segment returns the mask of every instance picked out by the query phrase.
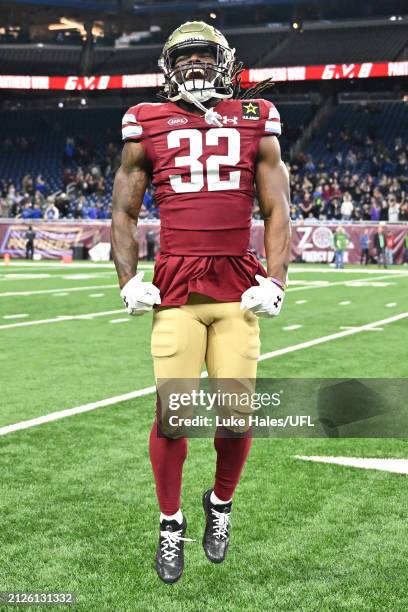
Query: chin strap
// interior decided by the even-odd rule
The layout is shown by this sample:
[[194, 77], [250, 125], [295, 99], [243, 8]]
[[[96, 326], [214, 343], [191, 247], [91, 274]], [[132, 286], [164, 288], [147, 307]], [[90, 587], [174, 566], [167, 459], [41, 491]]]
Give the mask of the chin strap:
[[222, 127], [223, 125], [221, 121], [222, 116], [218, 113], [211, 107], [207, 109], [202, 103], [198, 101], [192, 93], [186, 90], [180, 92], [180, 97], [189, 103], [194, 105], [204, 112], [204, 119], [209, 125], [213, 125], [217, 127]]

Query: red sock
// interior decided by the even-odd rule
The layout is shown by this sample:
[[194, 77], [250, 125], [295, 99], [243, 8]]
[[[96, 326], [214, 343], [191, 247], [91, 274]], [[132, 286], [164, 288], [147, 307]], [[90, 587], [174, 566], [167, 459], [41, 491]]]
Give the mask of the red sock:
[[252, 433], [251, 429], [244, 433], [235, 433], [223, 427], [218, 427], [214, 439], [214, 444], [217, 454], [214, 493], [220, 499], [225, 501], [231, 499], [239, 481], [242, 470], [244, 466], [252, 444]]
[[187, 454], [187, 441], [186, 437], [175, 439], [166, 438], [158, 435], [157, 421], [155, 419], [150, 436], [149, 447], [150, 457], [156, 484], [156, 491], [160, 509], [163, 514], [170, 515], [175, 514], [180, 508], [181, 489], [183, 464]]

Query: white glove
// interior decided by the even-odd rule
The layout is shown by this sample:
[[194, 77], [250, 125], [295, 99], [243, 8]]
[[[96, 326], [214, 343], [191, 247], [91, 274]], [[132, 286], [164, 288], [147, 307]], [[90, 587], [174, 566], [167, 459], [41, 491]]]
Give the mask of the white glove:
[[260, 275], [255, 275], [255, 279], [260, 284], [257, 286], [253, 286], [248, 289], [242, 294], [240, 308], [249, 310], [261, 317], [270, 317], [277, 316], [281, 310], [285, 294], [284, 290], [271, 280]]
[[142, 282], [144, 272], [140, 272], [127, 282], [121, 291], [120, 294], [129, 315], [139, 316], [151, 311], [154, 304], [161, 304], [160, 291], [156, 286], [149, 282]]

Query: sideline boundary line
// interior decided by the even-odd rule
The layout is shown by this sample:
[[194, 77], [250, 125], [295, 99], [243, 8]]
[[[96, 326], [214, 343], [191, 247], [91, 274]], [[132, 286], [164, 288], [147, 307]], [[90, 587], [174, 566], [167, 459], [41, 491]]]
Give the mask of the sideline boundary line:
[[[91, 411], [98, 408], [113, 405], [125, 401], [152, 394], [156, 392], [156, 386], [150, 386], [135, 391], [75, 407], [51, 413], [38, 417], [6, 426], [0, 427], [0, 436], [46, 423], [55, 421], [66, 417]], [[353, 335], [370, 329], [388, 324], [408, 317], [408, 311], [385, 319], [365, 324], [356, 328], [339, 332], [287, 347], [266, 353], [260, 356], [259, 361], [263, 361], [269, 359], [292, 352], [328, 342], [340, 338]], [[201, 377], [206, 377], [208, 373], [204, 372]]]

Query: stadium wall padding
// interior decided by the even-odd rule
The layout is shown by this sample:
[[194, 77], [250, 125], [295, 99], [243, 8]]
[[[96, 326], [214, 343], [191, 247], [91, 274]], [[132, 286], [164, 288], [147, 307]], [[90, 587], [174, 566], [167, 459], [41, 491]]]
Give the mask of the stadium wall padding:
[[[72, 254], [73, 247], [82, 245], [88, 250], [100, 242], [110, 242], [110, 222], [58, 222], [2, 220], [0, 224], [0, 255], [8, 254], [13, 258], [25, 258], [25, 234], [30, 224], [36, 233], [35, 246], [35, 253], [43, 259], [58, 259]], [[293, 226], [292, 239], [292, 261], [328, 263], [334, 260], [333, 235], [337, 225], [333, 224], [317, 224], [297, 223]], [[375, 255], [374, 242], [374, 235], [377, 229], [378, 224], [344, 224], [344, 230], [348, 237], [348, 246], [345, 256], [346, 263], [360, 263], [360, 238], [365, 228], [369, 228], [370, 244], [370, 254]], [[404, 255], [404, 239], [408, 232], [408, 224], [385, 224], [385, 236], [392, 235], [394, 239], [394, 263], [402, 263]], [[147, 251], [146, 236], [147, 232], [155, 232], [158, 247], [159, 243], [160, 223], [141, 223], [138, 228], [139, 235], [140, 257], [146, 257]], [[264, 257], [263, 233], [263, 222], [254, 222], [251, 231], [251, 249], [260, 257]]]

